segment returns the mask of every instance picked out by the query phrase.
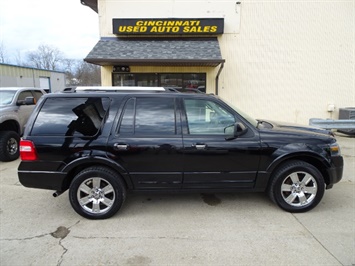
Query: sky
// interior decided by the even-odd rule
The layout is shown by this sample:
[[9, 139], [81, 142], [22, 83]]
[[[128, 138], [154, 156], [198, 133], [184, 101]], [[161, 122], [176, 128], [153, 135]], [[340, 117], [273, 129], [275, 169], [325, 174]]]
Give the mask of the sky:
[[98, 14], [90, 8], [81, 4], [80, 0], [0, 0], [0, 43], [5, 55], [6, 63], [16, 64], [16, 58], [20, 58], [25, 61], [26, 53], [32, 51], [36, 51], [40, 45], [48, 45], [59, 49], [67, 59], [84, 59], [99, 40], [99, 29]]

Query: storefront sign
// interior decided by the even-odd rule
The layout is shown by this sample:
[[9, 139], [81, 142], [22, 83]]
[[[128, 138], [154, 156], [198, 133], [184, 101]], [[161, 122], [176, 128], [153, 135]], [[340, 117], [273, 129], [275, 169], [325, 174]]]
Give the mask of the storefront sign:
[[113, 33], [117, 35], [170, 35], [174, 34], [183, 35], [212, 35], [223, 34], [224, 26], [224, 18], [210, 18], [188, 19], [183, 19], [173, 18], [171, 19], [113, 19]]

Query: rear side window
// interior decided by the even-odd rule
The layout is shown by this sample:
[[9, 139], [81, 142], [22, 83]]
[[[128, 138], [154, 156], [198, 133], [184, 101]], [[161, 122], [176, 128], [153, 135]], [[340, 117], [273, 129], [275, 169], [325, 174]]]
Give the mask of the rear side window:
[[31, 136], [86, 136], [84, 137], [93, 136], [98, 132], [105, 117], [109, 106], [109, 98], [48, 98], [43, 105], [36, 119], [31, 132]]
[[37, 102], [43, 94], [41, 91], [37, 90], [36, 90], [34, 91], [33, 91], [35, 99], [36, 99]]
[[119, 132], [123, 134], [161, 135], [171, 135], [176, 134], [175, 103], [174, 98], [155, 98], [133, 98], [127, 101], [124, 109]]

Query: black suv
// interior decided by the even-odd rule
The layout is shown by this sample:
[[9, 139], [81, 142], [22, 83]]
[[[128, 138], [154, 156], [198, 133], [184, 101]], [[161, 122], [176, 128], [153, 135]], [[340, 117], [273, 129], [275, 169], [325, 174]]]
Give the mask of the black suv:
[[272, 200], [281, 208], [290, 212], [303, 212], [314, 208], [321, 200], [326, 188], [330, 188], [342, 179], [343, 161], [339, 147], [331, 132], [319, 129], [253, 119], [227, 104], [215, 95], [168, 92], [161, 88], [133, 91], [134, 87], [126, 91], [111, 92], [107, 87], [104, 91], [48, 94], [41, 98], [31, 116], [20, 145], [21, 162], [18, 169], [19, 181], [27, 187], [55, 190], [55, 197], [69, 188], [69, 199], [73, 208], [78, 214], [91, 219], [101, 219], [111, 217], [120, 209], [125, 200], [127, 192], [178, 192], [215, 193], [245, 191], [266, 191]]

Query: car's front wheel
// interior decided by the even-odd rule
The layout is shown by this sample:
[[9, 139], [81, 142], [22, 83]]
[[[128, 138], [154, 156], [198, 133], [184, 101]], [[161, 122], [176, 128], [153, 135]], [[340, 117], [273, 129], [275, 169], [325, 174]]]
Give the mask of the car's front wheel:
[[113, 216], [121, 207], [125, 201], [126, 193], [126, 188], [120, 177], [115, 172], [108, 168], [99, 166], [94, 166], [83, 170], [76, 175], [70, 186], [69, 195], [70, 202], [75, 211], [82, 216], [89, 219], [104, 219]]
[[290, 161], [281, 166], [273, 175], [269, 189], [269, 196], [278, 206], [287, 211], [292, 212], [305, 212], [314, 208], [321, 200], [324, 194], [325, 189], [325, 185], [323, 177], [317, 168], [310, 164], [303, 161]]

